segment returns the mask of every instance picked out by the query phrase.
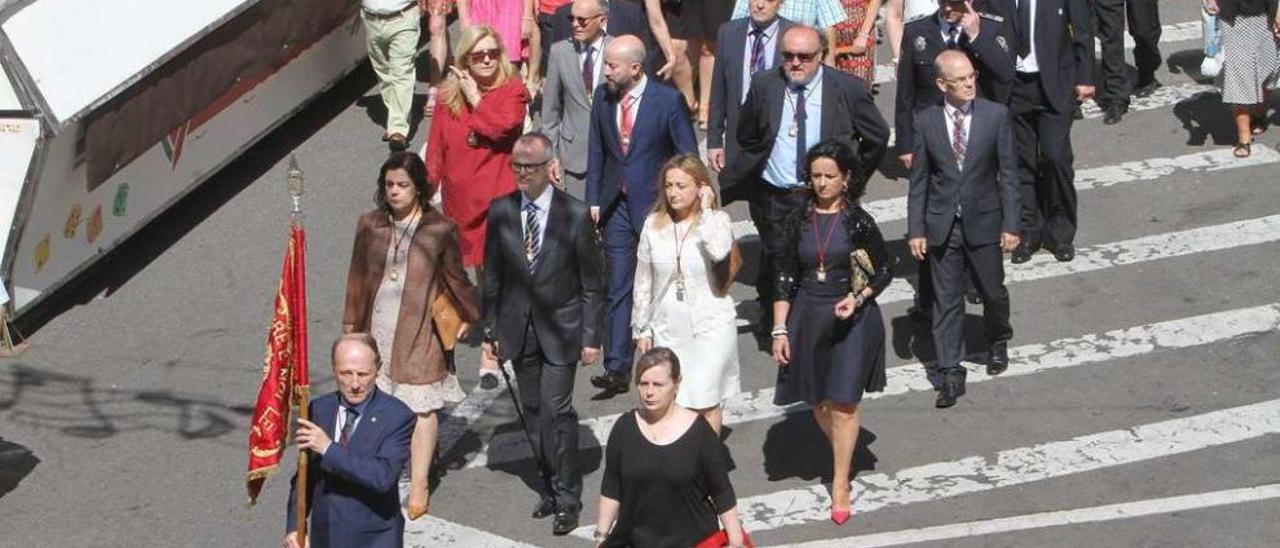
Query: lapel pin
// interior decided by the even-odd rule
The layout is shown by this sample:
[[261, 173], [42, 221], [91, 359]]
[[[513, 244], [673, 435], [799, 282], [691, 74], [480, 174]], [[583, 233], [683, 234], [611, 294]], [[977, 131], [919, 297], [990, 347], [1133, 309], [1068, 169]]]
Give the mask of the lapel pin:
[[377, 423], [377, 417], [375, 416], [370, 418], [371, 422]]

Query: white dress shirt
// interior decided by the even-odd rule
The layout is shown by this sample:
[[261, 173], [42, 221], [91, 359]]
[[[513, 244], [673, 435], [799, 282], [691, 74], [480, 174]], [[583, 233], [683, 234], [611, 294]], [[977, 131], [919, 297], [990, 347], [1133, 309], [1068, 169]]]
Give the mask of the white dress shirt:
[[[765, 28], [762, 37], [763, 70], [767, 70], [773, 67], [774, 63], [777, 44], [778, 30], [780, 23], [776, 17], [773, 22]], [[749, 89], [752, 76], [751, 71], [752, 49], [755, 38], [751, 33], [754, 29], [754, 23], [749, 20], [743, 57], [743, 74], [740, 103], [744, 102]]]
[[[538, 239], [540, 250], [545, 248], [545, 235], [547, 228], [547, 220], [553, 194], [552, 188], [548, 185], [538, 197], [531, 202], [537, 207], [536, 212], [539, 232]], [[522, 193], [521, 198], [520, 220], [523, 237], [525, 235], [524, 231], [527, 226], [527, 206], [531, 201], [528, 196]]]
[[386, 15], [397, 13], [406, 9], [412, 4], [416, 3], [416, 0], [361, 0], [361, 5], [363, 10], [377, 14]]
[[[1028, 36], [1028, 40], [1030, 44], [1028, 56], [1024, 57], [1017, 57], [1015, 67], [1017, 72], [1028, 73], [1037, 73], [1040, 71], [1036, 54], [1035, 42], [1036, 32], [1035, 33], [1038, 0], [1015, 0], [1020, 1], [1030, 2], [1030, 32]], [[1016, 22], [1017, 15], [1015, 3], [1015, 10], [1013, 16]]]

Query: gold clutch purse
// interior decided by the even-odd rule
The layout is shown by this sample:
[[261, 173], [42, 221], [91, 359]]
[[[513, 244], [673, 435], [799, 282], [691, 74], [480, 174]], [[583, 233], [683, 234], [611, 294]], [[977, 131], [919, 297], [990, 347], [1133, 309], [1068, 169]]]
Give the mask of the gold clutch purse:
[[874, 269], [871, 259], [864, 249], [856, 249], [850, 253], [851, 269], [851, 276], [850, 280], [851, 292], [856, 295], [860, 294], [869, 284], [871, 276], [873, 275]]
[[441, 290], [431, 305], [431, 314], [437, 334], [441, 341], [443, 349], [447, 352], [454, 350], [457, 340], [457, 334], [463, 322], [457, 309], [448, 295], [447, 291]]

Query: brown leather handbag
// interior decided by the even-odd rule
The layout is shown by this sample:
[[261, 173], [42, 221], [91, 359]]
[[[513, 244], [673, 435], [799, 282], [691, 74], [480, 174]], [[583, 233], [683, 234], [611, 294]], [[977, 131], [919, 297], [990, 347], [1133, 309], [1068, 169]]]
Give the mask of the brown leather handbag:
[[454, 350], [457, 342], [457, 336], [463, 322], [457, 308], [449, 297], [448, 292], [442, 289], [438, 293], [431, 306], [431, 314], [435, 329], [441, 341], [443, 349], [447, 352]]

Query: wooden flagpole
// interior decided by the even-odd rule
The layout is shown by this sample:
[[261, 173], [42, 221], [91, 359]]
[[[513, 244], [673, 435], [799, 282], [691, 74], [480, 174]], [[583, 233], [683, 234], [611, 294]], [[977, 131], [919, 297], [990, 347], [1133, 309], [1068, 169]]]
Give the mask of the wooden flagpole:
[[[296, 481], [295, 518], [298, 547], [307, 548], [308, 522], [308, 458], [307, 451], [299, 448]], [[292, 199], [293, 207], [291, 214], [291, 232], [290, 239], [293, 240], [292, 227], [301, 222], [300, 198], [304, 192], [303, 174], [297, 164], [296, 157], [291, 156], [287, 175], [289, 191]], [[299, 419], [310, 421], [309, 411], [310, 391], [309, 384], [294, 387]], [[300, 352], [295, 349], [294, 356], [306, 359], [307, 353], [305, 349]], [[306, 299], [304, 286], [299, 287], [295, 284], [295, 291], [303, 291], [302, 299]], [[297, 383], [296, 368], [291, 375], [292, 381]], [[302, 251], [296, 249], [295, 260]], [[298, 266], [295, 262], [295, 273]], [[302, 344], [306, 344], [304, 336]], [[308, 321], [303, 317], [302, 322]], [[305, 322], [302, 328], [306, 328]]]

